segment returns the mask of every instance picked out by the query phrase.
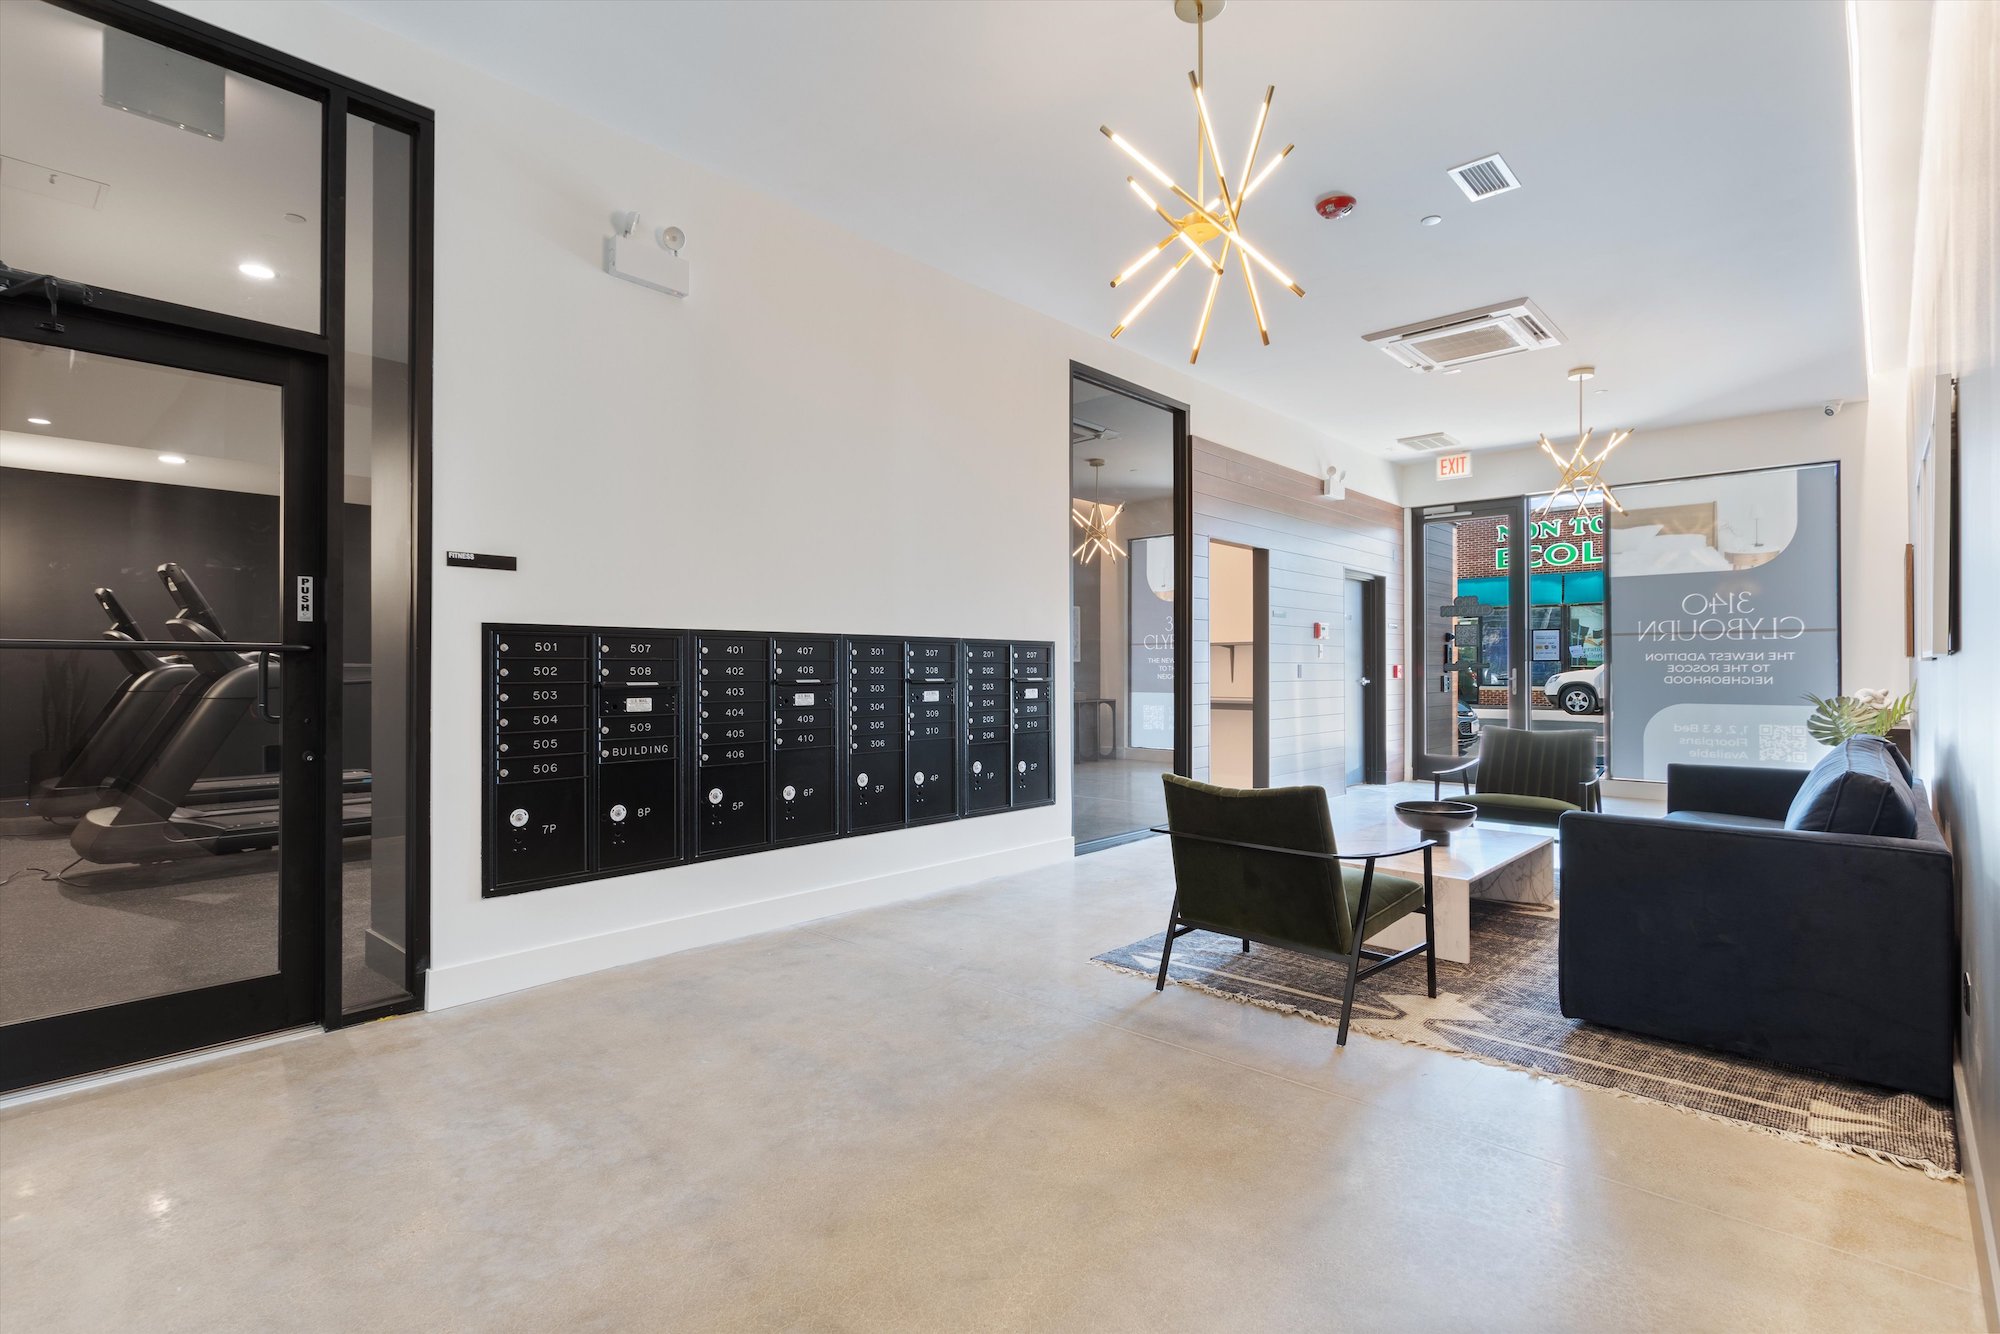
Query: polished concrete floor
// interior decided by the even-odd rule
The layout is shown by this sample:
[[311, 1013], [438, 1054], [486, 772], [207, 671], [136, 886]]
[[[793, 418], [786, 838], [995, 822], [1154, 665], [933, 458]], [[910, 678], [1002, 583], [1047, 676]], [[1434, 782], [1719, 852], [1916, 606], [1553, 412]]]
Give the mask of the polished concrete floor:
[[10, 1330], [1378, 1330], [1969, 1330], [1983, 1322], [1963, 1186], [1359, 1034], [1339, 1053], [1324, 1026], [1105, 971], [1088, 957], [1161, 928], [1169, 899], [1165, 846], [1156, 839], [940, 896], [624, 968], [438, 1014], [391, 1020], [0, 1113], [0, 1327]]

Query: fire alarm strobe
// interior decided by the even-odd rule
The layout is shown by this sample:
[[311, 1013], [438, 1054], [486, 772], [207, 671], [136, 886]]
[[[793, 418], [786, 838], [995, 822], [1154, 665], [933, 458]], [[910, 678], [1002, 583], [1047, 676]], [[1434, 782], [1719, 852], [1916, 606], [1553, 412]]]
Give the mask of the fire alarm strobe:
[[1345, 216], [1353, 211], [1357, 202], [1354, 196], [1342, 193], [1330, 193], [1319, 198], [1316, 202], [1315, 208], [1321, 217], [1330, 220]]

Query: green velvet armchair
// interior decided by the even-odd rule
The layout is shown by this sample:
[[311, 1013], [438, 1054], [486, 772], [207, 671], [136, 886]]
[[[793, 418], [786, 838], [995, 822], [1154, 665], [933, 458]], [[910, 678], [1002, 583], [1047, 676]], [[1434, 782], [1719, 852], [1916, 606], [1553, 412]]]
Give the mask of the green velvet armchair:
[[[1428, 995], [1436, 996], [1431, 840], [1364, 853], [1341, 854], [1337, 849], [1325, 790], [1315, 785], [1246, 791], [1216, 786], [1165, 774], [1167, 825], [1155, 829], [1171, 836], [1176, 889], [1155, 989], [1164, 990], [1174, 940], [1194, 930], [1205, 930], [1240, 939], [1246, 953], [1251, 941], [1347, 963], [1337, 1046], [1345, 1046], [1357, 981], [1420, 953], [1426, 957]], [[1391, 954], [1365, 948], [1363, 941], [1402, 918], [1420, 911], [1425, 922], [1425, 943]], [[1423, 880], [1376, 871], [1376, 860], [1422, 851]]]
[[1439, 798], [1445, 779], [1458, 778], [1465, 792], [1459, 799], [1477, 806], [1481, 815], [1505, 821], [1555, 825], [1566, 811], [1600, 811], [1600, 776], [1596, 769], [1596, 733], [1584, 729], [1530, 730], [1490, 727], [1481, 732], [1479, 757], [1434, 775], [1434, 799]]

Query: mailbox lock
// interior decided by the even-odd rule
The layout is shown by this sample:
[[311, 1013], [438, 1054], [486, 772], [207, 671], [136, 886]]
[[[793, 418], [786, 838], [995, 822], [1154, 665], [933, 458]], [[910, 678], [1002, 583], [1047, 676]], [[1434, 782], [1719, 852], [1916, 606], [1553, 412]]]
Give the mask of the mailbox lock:
[[972, 766], [972, 772], [976, 775], [983, 772], [983, 766], [982, 762], [975, 760]]
[[796, 794], [796, 788], [791, 785], [786, 785], [782, 791], [782, 796], [785, 801], [789, 802], [795, 800]]
[[914, 776], [914, 783], [918, 786], [922, 786], [925, 781], [925, 775], [921, 772], [917, 772]]
[[712, 804], [718, 805], [722, 802], [724, 795], [721, 789], [717, 788], [711, 788], [707, 794], [709, 802]]
[[1027, 768], [1025, 761], [1017, 762], [1017, 772], [1024, 773], [1026, 772]]
[[529, 812], [524, 808], [516, 808], [509, 814], [509, 823], [516, 828], [522, 828], [529, 822]]
[[609, 810], [609, 817], [613, 823], [621, 823], [627, 818], [627, 808], [622, 804], [614, 804]]
[[862, 772], [856, 777], [857, 787], [866, 788], [869, 782], [869, 776], [866, 772]]

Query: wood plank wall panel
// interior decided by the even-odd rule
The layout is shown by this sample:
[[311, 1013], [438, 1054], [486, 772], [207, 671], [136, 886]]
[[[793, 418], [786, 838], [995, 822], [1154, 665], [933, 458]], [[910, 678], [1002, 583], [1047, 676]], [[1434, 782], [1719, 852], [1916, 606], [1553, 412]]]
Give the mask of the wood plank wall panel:
[[[1404, 565], [1405, 513], [1392, 503], [1352, 492], [1341, 502], [1321, 499], [1319, 479], [1196, 437], [1194, 441], [1193, 631], [1191, 687], [1194, 693], [1193, 770], [1198, 778], [1209, 774], [1209, 696], [1210, 680], [1208, 543], [1220, 540], [1269, 551], [1271, 695], [1270, 702], [1270, 781], [1274, 786], [1308, 783], [1338, 791], [1343, 786], [1349, 730], [1347, 707], [1346, 579], [1350, 573], [1378, 577], [1384, 581], [1386, 656], [1391, 664], [1405, 661], [1407, 598]], [[1384, 681], [1388, 770], [1392, 781], [1406, 775], [1407, 679]], [[1329, 627], [1320, 652], [1310, 634], [1314, 621]]]

